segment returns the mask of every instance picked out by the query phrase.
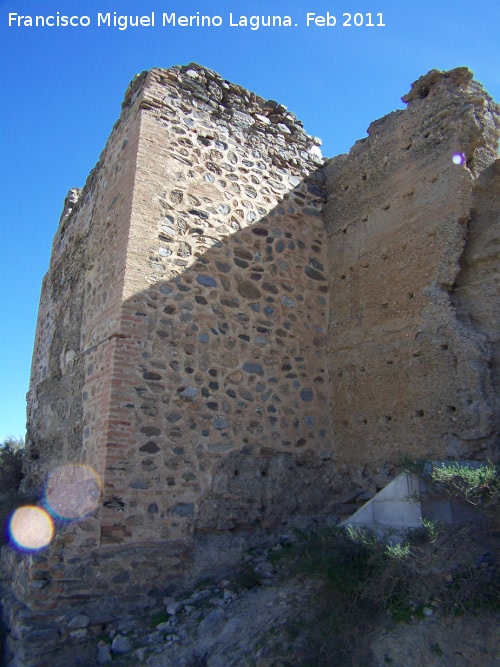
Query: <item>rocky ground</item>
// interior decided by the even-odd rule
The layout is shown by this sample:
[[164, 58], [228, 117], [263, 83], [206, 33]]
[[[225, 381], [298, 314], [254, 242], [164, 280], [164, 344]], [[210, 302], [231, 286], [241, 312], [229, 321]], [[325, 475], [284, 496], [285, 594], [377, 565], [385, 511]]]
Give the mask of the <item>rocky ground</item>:
[[[131, 667], [140, 664], [156, 667], [247, 667], [260, 667], [306, 665], [311, 655], [319, 655], [322, 646], [315, 646], [306, 629], [316, 622], [317, 610], [312, 603], [319, 592], [320, 583], [302, 577], [284, 578], [279, 567], [268, 560], [272, 551], [262, 550], [249, 555], [241, 569], [218, 582], [207, 582], [181, 599], [164, 598], [165, 612], [150, 619], [150, 630], [137, 632], [136, 619], [123, 619], [113, 627], [109, 627], [97, 647], [97, 663]], [[274, 552], [282, 549], [278, 544]]]
[[500, 615], [482, 613], [479, 617], [470, 613], [457, 617], [446, 616], [436, 607], [427, 608], [423, 616], [408, 623], [395, 623], [389, 619], [380, 619], [375, 623], [367, 616], [354, 631], [350, 647], [341, 651], [336, 643], [331, 641], [331, 620], [325, 614], [325, 591], [323, 582], [310, 576], [287, 573], [275, 556], [283, 548], [279, 545], [270, 550], [258, 551], [248, 555], [242, 569], [221, 581], [207, 582], [181, 599], [164, 598], [165, 612], [149, 619], [147, 624], [138, 629], [137, 619], [122, 619], [96, 639], [96, 663], [102, 665], [111, 664], [122, 667], [145, 665], [149, 667], [311, 667], [315, 666], [384, 667], [495, 667], [500, 665], [500, 635], [498, 631]]
[[[332, 527], [293, 533], [274, 545], [249, 550], [236, 568], [218, 577], [198, 582], [195, 587], [163, 598], [155, 613], [128, 616], [120, 609], [102, 621], [92, 620], [81, 611], [71, 619], [60, 617], [57, 625], [48, 627], [41, 618], [34, 626], [37, 643], [24, 657], [5, 662], [10, 667], [62, 667], [108, 665], [119, 667], [350, 667], [500, 667], [500, 532], [497, 513], [487, 519], [447, 528], [437, 526], [412, 533], [410, 556], [401, 559], [387, 558], [384, 545], [357, 540]], [[395, 599], [393, 590], [402, 591], [402, 597]], [[470, 608], [482, 608], [480, 613], [471, 612]], [[54, 640], [52, 649], [45, 639]]]

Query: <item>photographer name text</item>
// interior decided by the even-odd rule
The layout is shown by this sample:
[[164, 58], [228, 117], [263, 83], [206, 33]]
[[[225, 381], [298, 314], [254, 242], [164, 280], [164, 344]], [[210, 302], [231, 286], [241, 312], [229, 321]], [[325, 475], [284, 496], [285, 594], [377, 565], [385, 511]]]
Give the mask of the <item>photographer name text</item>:
[[123, 31], [133, 28], [195, 28], [216, 29], [221, 27], [240, 28], [256, 31], [265, 28], [283, 29], [296, 27], [317, 28], [353, 27], [380, 28], [386, 27], [382, 13], [373, 13], [347, 12], [334, 14], [329, 12], [319, 14], [307, 11], [300, 19], [295, 19], [288, 15], [239, 15], [231, 12], [225, 17], [218, 15], [204, 15], [199, 12], [189, 15], [183, 15], [172, 12], [153, 12], [142, 15], [121, 15], [116, 12], [98, 13], [93, 17], [86, 15], [65, 15], [58, 12], [48, 15], [24, 15], [13, 12], [8, 13], [8, 26], [12, 28], [86, 28], [92, 26], [100, 28], [112, 28]]

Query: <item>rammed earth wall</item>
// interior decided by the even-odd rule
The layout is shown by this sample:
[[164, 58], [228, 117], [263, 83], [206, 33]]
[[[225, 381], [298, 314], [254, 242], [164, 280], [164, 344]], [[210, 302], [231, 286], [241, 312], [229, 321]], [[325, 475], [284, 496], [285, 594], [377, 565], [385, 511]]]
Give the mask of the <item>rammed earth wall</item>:
[[498, 458], [498, 370], [492, 375], [492, 365], [498, 368], [499, 297], [498, 278], [498, 159], [499, 109], [465, 67], [444, 73], [433, 71], [417, 81], [404, 99], [408, 106], [371, 124], [368, 138], [357, 142], [349, 154], [332, 159], [326, 166], [328, 201], [324, 209], [329, 241], [330, 290], [329, 357], [331, 369], [332, 415], [336, 456], [348, 466], [364, 465], [373, 471], [403, 457], [435, 459]]
[[[50, 268], [43, 284], [28, 404], [26, 486], [41, 490], [47, 472], [64, 462], [85, 463], [97, 472], [103, 486], [100, 507], [84, 519], [59, 526], [52, 546], [36, 555], [23, 557], [7, 547], [3, 555], [5, 571], [14, 572], [11, 596], [5, 597], [6, 617], [18, 656], [46, 652], [52, 667], [61, 635], [38, 633], [40, 620], [57, 613], [59, 628], [76, 613], [86, 613], [94, 625], [113, 617], [116, 610], [155, 607], [169, 589], [237, 560], [244, 549], [313, 519], [348, 511], [341, 501], [368, 496], [386, 484], [403, 457], [498, 459], [499, 422], [498, 231], [498, 108], [465, 68], [443, 73], [433, 71], [413, 84], [406, 107], [370, 125], [369, 135], [347, 154], [323, 163], [317, 140], [305, 134], [300, 122], [279, 103], [264, 100], [197, 65], [147, 72], [135, 78], [126, 94], [121, 116], [84, 190], [70, 192], [54, 242]], [[41, 616], [18, 612], [24, 603]], [[453, 153], [464, 155], [464, 164], [453, 164]]]

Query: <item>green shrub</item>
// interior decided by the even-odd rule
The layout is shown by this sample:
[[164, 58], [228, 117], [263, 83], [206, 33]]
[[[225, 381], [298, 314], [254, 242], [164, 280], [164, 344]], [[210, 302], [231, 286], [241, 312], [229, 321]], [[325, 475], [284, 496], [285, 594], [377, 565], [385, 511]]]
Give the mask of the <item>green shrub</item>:
[[451, 463], [446, 465], [434, 466], [431, 475], [432, 482], [438, 485], [439, 490], [447, 493], [448, 495], [463, 499], [475, 505], [488, 506], [498, 503], [500, 499], [500, 475], [495, 466], [490, 463], [483, 466], [474, 467], [456, 463]]
[[0, 494], [4, 494], [8, 492], [17, 491], [19, 488], [22, 476], [23, 448], [24, 444], [22, 440], [9, 437], [0, 445]]
[[6, 529], [7, 523], [11, 514], [16, 508], [25, 503], [27, 499], [19, 490], [22, 477], [23, 448], [24, 444], [22, 440], [10, 437], [5, 439], [0, 446], [0, 547], [6, 542]]
[[368, 650], [370, 633], [382, 622], [400, 623], [423, 618], [429, 609], [444, 614], [457, 615], [484, 610], [491, 612], [500, 611], [500, 585], [498, 527], [493, 526], [496, 515], [489, 510], [498, 507], [498, 477], [484, 469], [477, 469], [471, 474], [453, 466], [453, 471], [440, 474], [439, 483], [452, 485], [453, 493], [468, 500], [479, 498], [487, 509], [487, 520], [463, 525], [446, 526], [424, 519], [421, 528], [404, 533], [399, 544], [384, 544], [369, 530], [357, 528], [334, 528], [298, 533], [292, 547], [280, 552], [283, 572], [301, 573], [319, 579], [321, 593], [317, 600], [319, 612], [318, 628], [322, 629], [322, 645], [331, 662], [324, 662], [319, 655], [317, 664], [355, 665], [363, 663], [362, 652]]

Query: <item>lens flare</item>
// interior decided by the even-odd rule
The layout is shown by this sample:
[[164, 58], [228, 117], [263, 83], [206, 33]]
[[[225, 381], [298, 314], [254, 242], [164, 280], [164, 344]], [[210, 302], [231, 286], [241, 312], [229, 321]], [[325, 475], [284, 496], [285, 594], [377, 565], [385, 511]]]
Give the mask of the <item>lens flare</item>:
[[466, 163], [466, 158], [464, 154], [458, 152], [453, 154], [452, 159], [453, 163], [456, 165], [462, 165]]
[[49, 545], [54, 535], [54, 524], [49, 514], [43, 508], [28, 505], [18, 508], [13, 514], [9, 523], [9, 532], [11, 540], [19, 547], [24, 550], [35, 551], [43, 548]]
[[99, 503], [101, 490], [98, 475], [88, 466], [80, 464], [68, 464], [59, 467], [49, 474], [46, 485], [45, 498], [47, 508], [54, 514], [65, 519], [78, 519], [95, 510]]

